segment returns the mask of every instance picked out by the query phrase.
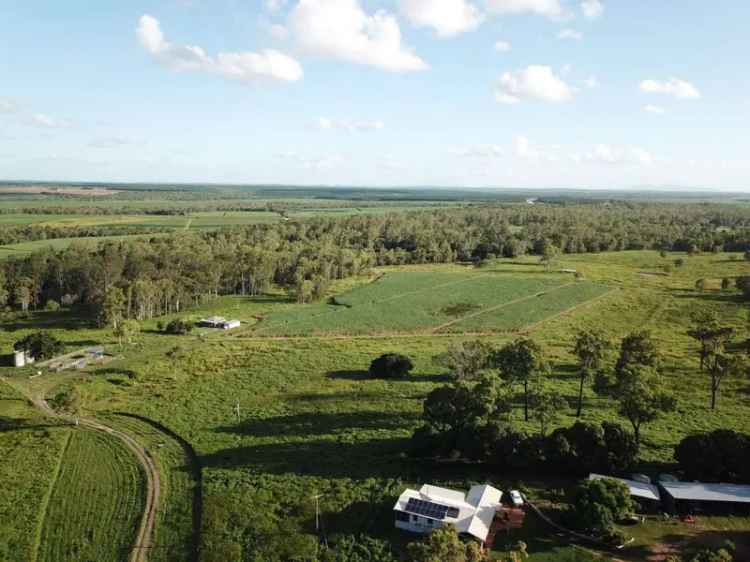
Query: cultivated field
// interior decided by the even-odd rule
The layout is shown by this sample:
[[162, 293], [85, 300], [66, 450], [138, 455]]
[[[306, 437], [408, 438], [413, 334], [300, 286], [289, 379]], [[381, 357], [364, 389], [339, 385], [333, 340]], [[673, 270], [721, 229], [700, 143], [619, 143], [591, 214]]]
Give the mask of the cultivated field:
[[329, 304], [313, 304], [267, 315], [253, 330], [256, 335], [296, 336], [305, 335], [363, 335], [481, 331], [486, 332], [503, 332], [514, 331], [574, 307], [607, 291], [607, 287], [583, 281], [575, 281], [570, 274], [540, 274], [528, 277], [467, 268], [465, 273], [449, 273], [434, 271], [386, 272], [370, 284], [329, 299]]
[[128, 559], [142, 511], [143, 493], [142, 473], [128, 450], [118, 441], [100, 432], [79, 428], [70, 430], [70, 435], [45, 515], [38, 558], [38, 562], [58, 562], [62, 560], [95, 560], [99, 562], [119, 562]]

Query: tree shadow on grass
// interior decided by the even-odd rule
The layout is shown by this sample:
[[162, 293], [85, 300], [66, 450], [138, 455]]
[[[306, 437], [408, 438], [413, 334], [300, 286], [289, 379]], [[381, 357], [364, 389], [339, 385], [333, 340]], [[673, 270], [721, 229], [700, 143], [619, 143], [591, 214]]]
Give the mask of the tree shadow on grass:
[[356, 431], [409, 429], [417, 425], [419, 418], [417, 413], [383, 412], [349, 412], [337, 413], [312, 412], [262, 419], [250, 419], [234, 425], [218, 427], [216, 431], [220, 433], [232, 433], [257, 437], [268, 437], [281, 436], [286, 437], [297, 436], [351, 434]]
[[680, 299], [685, 299], [690, 298], [708, 302], [719, 303], [727, 303], [739, 305], [749, 302], [740, 293], [700, 292], [694, 290], [676, 289], [670, 289], [674, 297]]
[[60, 310], [62, 311], [34, 311], [29, 313], [27, 317], [16, 317], [12, 321], [3, 323], [3, 328], [8, 331], [13, 331], [25, 329], [35, 329], [39, 330], [50, 329], [76, 330], [85, 329], [90, 329], [94, 327], [93, 320], [76, 311]]
[[337, 371], [332, 371], [327, 373], [327, 377], [331, 379], [340, 380], [352, 380], [356, 381], [369, 380], [376, 380], [375, 378], [370, 376], [369, 372], [365, 370], [341, 370]]
[[367, 370], [342, 370], [338, 371], [332, 371], [327, 373], [327, 377], [331, 379], [338, 380], [366, 381], [401, 382], [414, 382], [445, 383], [449, 382], [453, 379], [450, 374], [418, 375], [407, 375], [402, 377], [388, 378], [384, 378], [372, 377]]
[[315, 476], [327, 478], [369, 478], [373, 477], [396, 478], [410, 476], [409, 461], [401, 456], [408, 446], [408, 438], [400, 439], [381, 439], [362, 441], [354, 443], [337, 440], [316, 440], [312, 441], [265, 444], [225, 449], [200, 457], [201, 466], [217, 468], [241, 469], [278, 475], [293, 474], [303, 476]]

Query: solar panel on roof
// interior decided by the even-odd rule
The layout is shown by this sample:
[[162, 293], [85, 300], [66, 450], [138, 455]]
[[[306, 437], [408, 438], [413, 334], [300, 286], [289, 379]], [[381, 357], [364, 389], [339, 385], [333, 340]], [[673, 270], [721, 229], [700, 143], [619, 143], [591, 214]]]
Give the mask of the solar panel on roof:
[[446, 517], [457, 518], [459, 513], [458, 509], [415, 498], [410, 498], [407, 503], [406, 507], [406, 511], [419, 515], [421, 515], [435, 519], [444, 520]]

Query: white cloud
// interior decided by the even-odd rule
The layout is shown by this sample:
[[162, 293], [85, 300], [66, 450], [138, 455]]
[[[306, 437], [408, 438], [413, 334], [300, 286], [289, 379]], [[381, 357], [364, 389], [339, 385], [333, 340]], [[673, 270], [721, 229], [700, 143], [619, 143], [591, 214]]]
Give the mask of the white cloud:
[[561, 40], [574, 40], [579, 41], [583, 38], [583, 34], [575, 29], [567, 28], [562, 30], [557, 34], [557, 38]]
[[593, 163], [611, 165], [650, 165], [654, 163], [654, 158], [651, 153], [640, 147], [619, 147], [606, 144], [600, 144], [595, 146], [592, 150], [582, 155], [575, 154], [571, 156], [572, 160], [578, 163], [585, 161]]
[[276, 154], [276, 158], [293, 161], [301, 164], [303, 168], [313, 170], [327, 170], [335, 168], [344, 162], [344, 158], [338, 154], [333, 154], [324, 156], [312, 157], [301, 155], [293, 151]]
[[452, 151], [454, 155], [465, 158], [478, 158], [482, 159], [493, 158], [497, 158], [501, 157], [505, 154], [505, 150], [501, 146], [495, 145], [477, 145], [464, 148], [456, 149]]
[[32, 124], [42, 127], [51, 128], [55, 128], [63, 125], [55, 119], [45, 114], [40, 113], [36, 113], [31, 116], [31, 120]]
[[19, 109], [19, 104], [15, 100], [8, 98], [0, 97], [0, 113], [16, 113]]
[[488, 10], [497, 14], [520, 14], [531, 13], [553, 18], [562, 15], [563, 11], [559, 0], [486, 0]]
[[216, 74], [225, 78], [242, 82], [254, 82], [265, 79], [290, 82], [301, 80], [303, 73], [302, 68], [296, 60], [278, 51], [269, 49], [258, 52], [233, 52], [219, 53], [215, 58], [211, 57], [199, 46], [183, 45], [176, 45], [166, 41], [158, 20], [149, 15], [143, 15], [139, 20], [136, 30], [137, 37], [145, 50], [161, 63], [177, 71], [200, 71]]
[[595, 76], [591, 76], [585, 80], [584, 83], [585, 86], [590, 89], [594, 89], [598, 87], [600, 84], [598, 80]]
[[514, 150], [517, 157], [530, 160], [536, 160], [539, 158], [539, 154], [538, 150], [532, 147], [528, 138], [524, 136], [517, 136], [514, 141]]
[[433, 28], [439, 37], [449, 37], [475, 29], [482, 23], [484, 16], [476, 5], [467, 0], [400, 0], [400, 11], [416, 26]]
[[385, 124], [381, 120], [365, 121], [350, 121], [334, 120], [324, 117], [319, 117], [315, 123], [316, 127], [321, 130], [344, 130], [350, 132], [371, 132], [381, 130], [385, 128]]
[[500, 40], [495, 43], [494, 47], [496, 51], [501, 52], [506, 52], [510, 51], [512, 48], [511, 42]]
[[644, 106], [644, 111], [649, 113], [656, 114], [663, 114], [665, 113], [665, 109], [659, 106], [649, 104], [649, 105]]
[[266, 8], [270, 11], [275, 12], [279, 11], [285, 7], [287, 0], [266, 0], [265, 2]]
[[583, 0], [580, 5], [582, 13], [586, 19], [593, 20], [599, 18], [603, 14], [604, 10], [604, 6], [600, 0]]
[[667, 81], [645, 80], [640, 83], [640, 90], [645, 93], [652, 93], [670, 95], [678, 99], [697, 99], [701, 98], [701, 94], [695, 86], [689, 82], [675, 78], [671, 78]]
[[495, 95], [497, 102], [507, 104], [515, 104], [520, 102], [524, 99], [534, 99], [542, 101], [556, 103], [568, 101], [573, 95], [573, 90], [547, 66], [532, 65], [518, 72], [506, 72], [500, 78]]
[[393, 72], [403, 72], [425, 70], [429, 66], [408, 47], [403, 45], [400, 28], [394, 16], [382, 10], [376, 11], [372, 16], [365, 13], [357, 0], [300, 0], [289, 16], [289, 26], [303, 50], [311, 54], [343, 60], [353, 63], [372, 66]]

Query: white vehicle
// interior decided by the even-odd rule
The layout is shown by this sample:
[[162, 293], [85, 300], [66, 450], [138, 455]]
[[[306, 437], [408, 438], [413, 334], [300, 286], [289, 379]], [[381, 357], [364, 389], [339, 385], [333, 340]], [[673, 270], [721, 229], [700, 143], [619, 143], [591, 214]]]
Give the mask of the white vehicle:
[[511, 490], [509, 493], [511, 501], [514, 507], [520, 507], [524, 505], [524, 500], [522, 495], [519, 491], [515, 490]]

